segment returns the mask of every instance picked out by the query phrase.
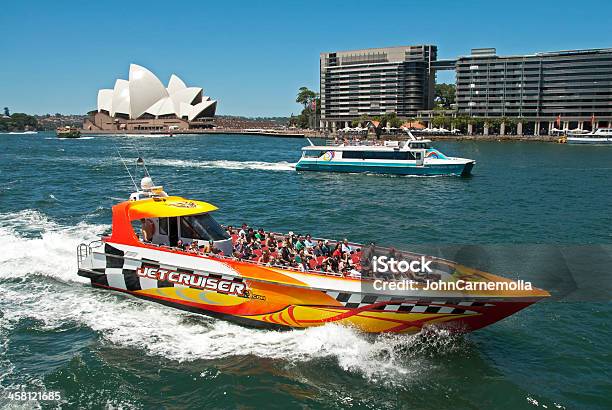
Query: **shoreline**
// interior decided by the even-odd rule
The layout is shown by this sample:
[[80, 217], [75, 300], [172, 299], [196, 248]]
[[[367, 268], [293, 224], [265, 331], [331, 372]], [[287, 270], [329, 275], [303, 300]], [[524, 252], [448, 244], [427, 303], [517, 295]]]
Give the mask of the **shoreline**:
[[[206, 130], [180, 130], [169, 132], [152, 131], [144, 130], [140, 131], [132, 130], [125, 132], [115, 131], [81, 130], [81, 135], [109, 136], [118, 135], [124, 136], [153, 135], [165, 135], [172, 134], [173, 136], [184, 135], [209, 135], [224, 134], [247, 135], [263, 136], [285, 138], [316, 138], [328, 140], [333, 140], [337, 136], [319, 134], [310, 130], [304, 130], [301, 132], [291, 132], [267, 130], [255, 131], [251, 131], [240, 129], [208, 129]], [[479, 141], [502, 142], [515, 141], [538, 142], [558, 142], [559, 136], [538, 135], [540, 136], [529, 135], [418, 135], [418, 137], [425, 138], [435, 141]], [[380, 140], [408, 140], [407, 135], [386, 135], [384, 134], [380, 136]], [[373, 140], [372, 135], [366, 139]], [[360, 139], [364, 139], [362, 135]]]
[[126, 131], [114, 130], [110, 131], [90, 130], [81, 129], [81, 135], [111, 136], [116, 135], [126, 136], [133, 135], [166, 135], [170, 134], [174, 136], [179, 135], [191, 135], [226, 134], [252, 135], [263, 136], [279, 137], [292, 138], [305, 138], [308, 134], [305, 132], [286, 132], [281, 130], [277, 131], [271, 130], [263, 130], [251, 131], [240, 129], [205, 129], [183, 130], [154, 131], [146, 130], [132, 130]]

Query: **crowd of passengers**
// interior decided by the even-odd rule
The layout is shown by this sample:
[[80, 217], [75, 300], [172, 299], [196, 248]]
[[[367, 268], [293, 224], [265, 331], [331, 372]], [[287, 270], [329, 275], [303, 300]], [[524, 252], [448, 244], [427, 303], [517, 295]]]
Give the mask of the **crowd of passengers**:
[[310, 234], [304, 236], [295, 234], [291, 232], [282, 236], [265, 231], [261, 228], [257, 230], [244, 224], [239, 229], [229, 225], [226, 229], [228, 233], [233, 239], [233, 257], [243, 260], [254, 260], [262, 264], [269, 266], [289, 267], [303, 271], [309, 270], [356, 275], [359, 274], [361, 248], [353, 249], [346, 238], [341, 242], [332, 243], [328, 240], [313, 240]]
[[[310, 234], [303, 236], [289, 232], [286, 236], [270, 232], [266, 232], [261, 228], [256, 230], [243, 223], [239, 229], [229, 225], [224, 228], [232, 239], [233, 246], [232, 255], [226, 255], [214, 246], [214, 241], [210, 240], [206, 245], [198, 245], [197, 241], [188, 243], [178, 240], [178, 247], [188, 252], [202, 255], [209, 254], [215, 254], [221, 256], [230, 256], [240, 260], [252, 261], [268, 266], [287, 267], [303, 271], [314, 271], [338, 274], [346, 276], [379, 277], [386, 279], [402, 279], [402, 275], [396, 272], [390, 272], [384, 275], [375, 275], [371, 270], [370, 262], [374, 254], [374, 242], [363, 250], [349, 244], [348, 240], [333, 242], [320, 239], [314, 240]], [[397, 259], [402, 259], [401, 253], [392, 248], [388, 250], [388, 256]], [[424, 278], [410, 277], [417, 280]]]

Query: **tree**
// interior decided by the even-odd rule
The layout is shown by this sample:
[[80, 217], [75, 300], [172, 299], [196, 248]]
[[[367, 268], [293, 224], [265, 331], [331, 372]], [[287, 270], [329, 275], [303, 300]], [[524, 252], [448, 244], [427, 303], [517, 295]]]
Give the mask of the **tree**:
[[389, 127], [396, 128], [400, 128], [402, 124], [402, 120], [393, 112], [393, 113], [386, 114], [383, 116], [384, 118], [385, 125], [389, 124]]
[[4, 107], [4, 116], [9, 117], [10, 117], [9, 107], [8, 109], [8, 107]]
[[444, 116], [436, 116], [434, 117], [433, 117], [431, 122], [434, 127], [439, 128], [449, 128], [451, 123], [451, 118]]
[[316, 98], [317, 96], [315, 92], [311, 90], [310, 90], [306, 87], [300, 87], [298, 94], [296, 98], [296, 102], [303, 105], [305, 109], [309, 107]]
[[14, 113], [9, 117], [4, 117], [0, 118], [0, 131], [22, 131], [28, 129], [36, 129], [38, 125], [38, 121], [35, 117], [22, 113]]
[[435, 99], [441, 105], [446, 108], [450, 108], [451, 104], [454, 104], [456, 99], [456, 88], [454, 84], [439, 83], [435, 85]]
[[305, 87], [300, 87], [296, 98], [296, 102], [303, 105], [305, 107], [295, 120], [295, 125], [303, 129], [312, 127], [316, 128], [316, 118], [320, 113], [320, 105], [321, 107], [320, 99], [317, 93]]

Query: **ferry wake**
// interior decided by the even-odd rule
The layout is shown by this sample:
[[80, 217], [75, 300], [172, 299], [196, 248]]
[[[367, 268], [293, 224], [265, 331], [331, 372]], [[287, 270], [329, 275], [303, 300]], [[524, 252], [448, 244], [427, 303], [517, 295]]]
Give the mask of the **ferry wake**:
[[[475, 330], [496, 322], [548, 296], [546, 291], [530, 287], [526, 289], [513, 280], [472, 269], [450, 261], [370, 244], [366, 246], [346, 240], [315, 239], [308, 235], [282, 234], [251, 228], [245, 224], [239, 227], [222, 227], [212, 216], [217, 207], [209, 203], [166, 194], [161, 186], [154, 186], [150, 177], [145, 176], [129, 200], [116, 204], [112, 210], [112, 234], [77, 248], [78, 274], [90, 279], [93, 287], [121, 292], [176, 308], [220, 318], [246, 325], [275, 329], [303, 328], [333, 323], [354, 327], [366, 332], [414, 333], [430, 326], [461, 332]], [[410, 286], [400, 286], [408, 280]]]

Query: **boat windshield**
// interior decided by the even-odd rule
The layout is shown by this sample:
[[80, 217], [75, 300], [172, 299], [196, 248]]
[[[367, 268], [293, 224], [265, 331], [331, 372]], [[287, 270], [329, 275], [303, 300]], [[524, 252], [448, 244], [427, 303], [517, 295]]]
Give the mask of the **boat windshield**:
[[323, 156], [324, 151], [314, 150], [306, 150], [304, 151], [303, 152], [303, 157], [308, 158], [319, 158], [322, 154]]
[[189, 239], [206, 240], [212, 240], [216, 241], [229, 239], [230, 237], [223, 227], [219, 224], [208, 214], [202, 214], [198, 215], [186, 216], [180, 217], [181, 223], [181, 236]]

